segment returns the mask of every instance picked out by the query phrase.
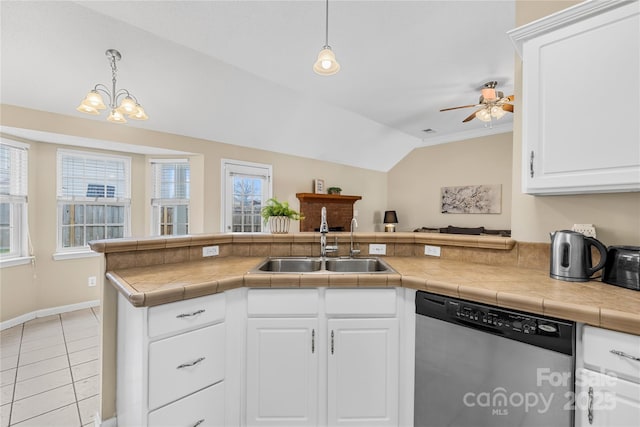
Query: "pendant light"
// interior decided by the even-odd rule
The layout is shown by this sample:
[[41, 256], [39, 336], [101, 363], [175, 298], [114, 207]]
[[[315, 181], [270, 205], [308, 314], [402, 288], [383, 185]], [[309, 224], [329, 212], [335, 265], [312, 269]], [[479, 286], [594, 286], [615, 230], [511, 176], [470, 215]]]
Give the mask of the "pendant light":
[[[117, 63], [121, 58], [121, 53], [114, 49], [109, 49], [105, 53], [110, 63], [112, 72], [112, 89], [102, 84], [98, 84], [87, 94], [85, 98], [75, 110], [88, 114], [95, 115], [99, 115], [101, 110], [106, 109], [101, 93], [107, 96], [109, 100], [108, 106], [110, 111], [107, 120], [113, 123], [123, 124], [127, 122], [125, 115], [130, 119], [139, 120], [147, 120], [148, 118], [144, 110], [135, 97], [126, 89], [116, 89], [117, 77]], [[117, 104], [121, 98], [120, 105]]]
[[325, 76], [336, 74], [340, 70], [340, 66], [336, 60], [335, 55], [328, 43], [328, 0], [326, 0], [326, 15], [325, 38], [325, 44], [320, 52], [316, 61], [313, 66], [313, 69], [317, 74]]

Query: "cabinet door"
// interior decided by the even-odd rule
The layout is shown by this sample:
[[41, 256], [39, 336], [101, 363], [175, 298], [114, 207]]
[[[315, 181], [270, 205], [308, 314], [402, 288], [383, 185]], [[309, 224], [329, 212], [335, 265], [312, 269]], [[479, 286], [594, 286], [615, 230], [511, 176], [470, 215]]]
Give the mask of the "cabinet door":
[[247, 426], [313, 426], [317, 425], [318, 353], [318, 318], [249, 318], [248, 322], [247, 345]]
[[573, 9], [575, 17], [566, 12], [532, 24], [528, 35], [540, 32], [524, 42], [522, 50], [523, 60], [523, 191], [532, 194], [561, 194], [636, 191], [640, 190], [640, 127], [637, 120], [640, 115], [640, 36], [640, 10], [637, 3], [608, 2], [613, 9], [603, 12], [602, 2], [587, 2]]
[[626, 380], [584, 369], [580, 369], [577, 374], [576, 401], [576, 427], [637, 427], [640, 420], [640, 385]]
[[398, 411], [398, 323], [396, 318], [380, 318], [378, 319], [329, 319], [328, 324], [328, 425], [378, 426], [397, 426]]

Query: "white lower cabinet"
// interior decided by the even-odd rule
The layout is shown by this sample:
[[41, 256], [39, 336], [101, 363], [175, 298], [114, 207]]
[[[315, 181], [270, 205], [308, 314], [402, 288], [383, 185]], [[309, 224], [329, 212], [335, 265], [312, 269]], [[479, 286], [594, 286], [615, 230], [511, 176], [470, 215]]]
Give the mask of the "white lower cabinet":
[[578, 384], [576, 390], [576, 427], [637, 427], [640, 423], [640, 385], [623, 379], [585, 369], [578, 372]]
[[397, 426], [398, 406], [398, 321], [394, 318], [361, 318], [356, 319], [328, 319], [329, 338], [328, 375], [328, 424], [332, 426], [337, 425], [367, 426]]
[[[247, 337], [246, 418], [247, 426], [314, 426], [326, 424], [330, 426], [348, 425], [355, 426], [394, 426], [398, 424], [398, 375], [399, 333], [396, 315], [396, 293], [393, 289], [327, 290], [314, 289], [315, 297], [306, 290], [281, 290], [276, 299], [269, 290], [249, 290]], [[365, 309], [368, 296], [378, 303], [372, 312]], [[278, 314], [301, 317], [265, 317], [275, 315], [278, 310]], [[355, 313], [361, 317], [348, 318], [346, 313]], [[323, 302], [322, 296], [326, 296], [324, 310], [319, 308]], [[273, 304], [281, 307], [274, 311]], [[326, 395], [318, 390], [326, 390]]]
[[583, 327], [580, 354], [583, 366], [576, 372], [576, 427], [637, 427], [640, 423], [640, 336], [633, 335], [587, 326]]
[[247, 343], [247, 426], [317, 426], [318, 374], [318, 352], [316, 340], [318, 329], [318, 318], [250, 318], [248, 322]]
[[225, 395], [224, 391], [226, 334], [225, 325], [226, 306], [224, 294], [216, 294], [148, 308], [135, 308], [120, 294], [118, 302], [117, 372], [117, 390], [116, 399], [117, 423], [118, 427], [173, 426], [224, 426], [225, 414]]

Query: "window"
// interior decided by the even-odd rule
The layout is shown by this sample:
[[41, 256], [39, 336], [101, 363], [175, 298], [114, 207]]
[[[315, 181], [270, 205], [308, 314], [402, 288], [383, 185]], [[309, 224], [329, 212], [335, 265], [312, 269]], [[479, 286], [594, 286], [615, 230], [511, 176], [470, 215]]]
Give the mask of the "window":
[[90, 240], [121, 238], [129, 235], [130, 201], [130, 178], [131, 158], [67, 150], [58, 150], [58, 178], [57, 189], [58, 211], [58, 251], [64, 252], [86, 248]]
[[0, 142], [0, 259], [4, 260], [23, 257], [27, 256], [27, 207], [28, 145], [3, 139]]
[[190, 166], [187, 159], [182, 160], [151, 160], [153, 181], [153, 186], [151, 203], [152, 209], [152, 235], [181, 235], [188, 234], [189, 230], [188, 226], [190, 189]]
[[222, 159], [222, 171], [223, 175], [222, 204], [223, 209], [222, 216], [223, 222], [222, 229], [228, 232], [261, 232], [263, 223], [260, 212], [265, 203], [271, 196], [271, 178], [272, 166], [268, 165]]

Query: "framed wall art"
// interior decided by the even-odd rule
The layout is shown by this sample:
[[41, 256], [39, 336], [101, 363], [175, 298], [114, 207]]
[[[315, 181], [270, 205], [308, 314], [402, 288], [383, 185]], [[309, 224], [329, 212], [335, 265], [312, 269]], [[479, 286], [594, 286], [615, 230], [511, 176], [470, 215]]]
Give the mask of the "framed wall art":
[[474, 185], [450, 187], [441, 187], [441, 212], [444, 213], [458, 214], [462, 213], [467, 214], [497, 214], [501, 213], [501, 184], [494, 185]]
[[324, 179], [314, 179], [314, 193], [317, 194], [326, 194], [326, 190], [325, 183]]

